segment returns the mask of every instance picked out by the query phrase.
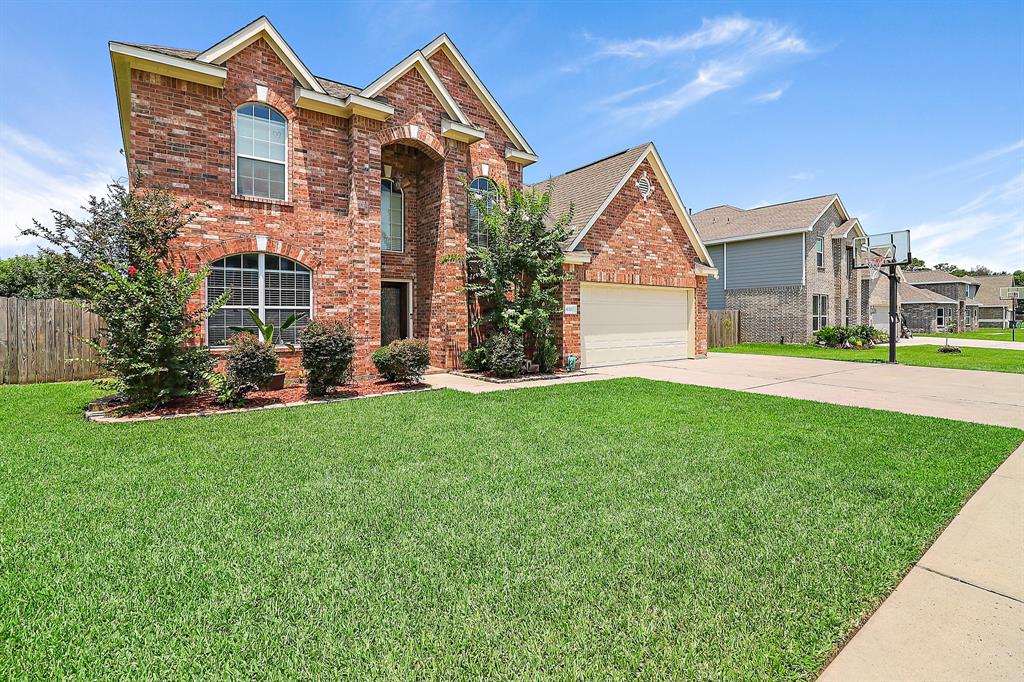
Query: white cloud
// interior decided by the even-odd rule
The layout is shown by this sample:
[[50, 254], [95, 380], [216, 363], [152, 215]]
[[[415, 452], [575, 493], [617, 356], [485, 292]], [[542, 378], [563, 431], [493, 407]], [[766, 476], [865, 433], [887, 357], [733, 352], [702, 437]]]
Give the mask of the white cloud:
[[[659, 68], [666, 72], [665, 83], [674, 81], [678, 84], [668, 92], [645, 96], [654, 86], [636, 88], [622, 92], [616, 101], [626, 103], [614, 115], [621, 121], [631, 121], [639, 127], [651, 126], [674, 117], [680, 112], [716, 93], [735, 88], [747, 82], [750, 77], [788, 57], [812, 53], [806, 41], [791, 28], [771, 21], [754, 20], [739, 16], [704, 19], [699, 29], [682, 35], [650, 39], [645, 38], [603, 42], [589, 60], [615, 59], [645, 62], [647, 68]], [[676, 57], [681, 54], [703, 56], [693, 73], [691, 66], [680, 66]], [[785, 87], [755, 96], [755, 101], [764, 102], [777, 100], [784, 93]], [[688, 79], [679, 84], [680, 76]]]
[[773, 90], [756, 95], [751, 98], [752, 101], [758, 103], [766, 103], [776, 101], [780, 99], [784, 92], [784, 88], [779, 88], [774, 90]]
[[0, 253], [21, 253], [34, 251], [35, 241], [20, 236], [20, 229], [31, 226], [33, 217], [45, 224], [52, 224], [51, 208], [77, 215], [90, 194], [105, 195], [105, 188], [114, 178], [125, 174], [112, 161], [86, 158], [57, 149], [40, 140], [4, 124], [0, 124], [0, 231]]
[[651, 89], [665, 82], [664, 79], [624, 90], [598, 101], [596, 105], [604, 106], [616, 103], [624, 100]]
[[801, 172], [795, 173], [789, 176], [790, 179], [796, 181], [807, 181], [812, 180], [816, 177], [816, 173], [803, 171], [805, 172]]
[[1024, 139], [1022, 139], [1004, 146], [990, 150], [978, 155], [962, 161], [937, 169], [924, 177], [931, 178], [948, 173], [978, 166], [1012, 153], [1024, 150]]

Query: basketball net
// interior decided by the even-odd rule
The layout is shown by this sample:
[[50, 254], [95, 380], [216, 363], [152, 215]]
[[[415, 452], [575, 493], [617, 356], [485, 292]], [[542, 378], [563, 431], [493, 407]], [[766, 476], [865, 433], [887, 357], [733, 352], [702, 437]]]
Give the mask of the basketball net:
[[882, 268], [891, 260], [890, 256], [895, 247], [889, 245], [883, 245], [885, 246], [869, 247], [865, 259], [865, 263], [868, 269], [871, 280], [874, 281], [878, 279], [882, 272]]

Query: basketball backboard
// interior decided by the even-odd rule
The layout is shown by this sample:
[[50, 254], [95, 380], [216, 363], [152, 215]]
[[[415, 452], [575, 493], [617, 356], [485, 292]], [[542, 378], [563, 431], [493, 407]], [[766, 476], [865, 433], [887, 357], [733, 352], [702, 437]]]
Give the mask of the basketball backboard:
[[910, 230], [905, 230], [882, 233], [855, 238], [853, 242], [854, 256], [854, 269], [860, 269], [892, 265], [902, 266], [911, 264], [910, 241]]

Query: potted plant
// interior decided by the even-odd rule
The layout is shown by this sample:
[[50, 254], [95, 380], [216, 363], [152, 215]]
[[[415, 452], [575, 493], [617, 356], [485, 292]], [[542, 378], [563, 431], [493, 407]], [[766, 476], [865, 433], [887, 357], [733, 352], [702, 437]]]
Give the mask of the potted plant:
[[[277, 330], [273, 324], [265, 323], [252, 308], [245, 310], [259, 331], [262, 341], [273, 348]], [[265, 384], [259, 386], [259, 390], [280, 390], [284, 388], [285, 382], [285, 372], [275, 371]], [[305, 314], [291, 314], [280, 327], [281, 332], [292, 328]], [[243, 327], [231, 327], [232, 331], [243, 333], [252, 331]], [[287, 342], [282, 342], [289, 350], [295, 351], [294, 344]]]

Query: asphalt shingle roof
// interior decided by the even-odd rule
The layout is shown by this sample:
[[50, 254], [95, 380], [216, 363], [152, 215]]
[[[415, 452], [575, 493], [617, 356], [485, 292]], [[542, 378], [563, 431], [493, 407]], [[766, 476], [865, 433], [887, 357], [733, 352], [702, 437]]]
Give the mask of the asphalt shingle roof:
[[899, 282], [899, 299], [902, 304], [927, 303], [952, 304], [957, 304], [957, 301], [927, 289], [917, 288], [906, 282]]
[[961, 277], [939, 270], [920, 270], [910, 271], [904, 270], [904, 274], [907, 281], [912, 284], [933, 283], [961, 283], [978, 284], [978, 281], [970, 277]]
[[744, 237], [790, 229], [809, 228], [813, 222], [838, 195], [832, 194], [744, 210], [727, 205], [710, 208], [693, 214], [691, 218], [703, 241], [708, 242], [737, 237]]
[[650, 142], [634, 147], [549, 179], [529, 185], [535, 191], [549, 191], [551, 195], [550, 214], [554, 217], [560, 216], [569, 210], [570, 205], [574, 205], [575, 211], [567, 242], [571, 243], [593, 217], [626, 174], [647, 150]]
[[[342, 99], [352, 94], [357, 94], [362, 91], [362, 88], [317, 76], [315, 76], [328, 95]], [[164, 46], [129, 43], [124, 43], [134, 47], [184, 59], [193, 60], [199, 55], [199, 51]]]
[[998, 306], [1009, 307], [1011, 302], [999, 299], [1000, 287], [1013, 287], [1013, 276], [1009, 274], [1005, 275], [973, 276], [972, 279], [978, 282], [979, 286], [975, 299], [981, 306]]

